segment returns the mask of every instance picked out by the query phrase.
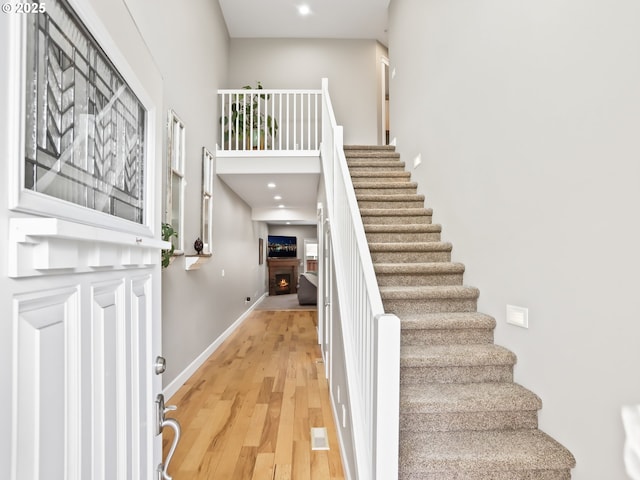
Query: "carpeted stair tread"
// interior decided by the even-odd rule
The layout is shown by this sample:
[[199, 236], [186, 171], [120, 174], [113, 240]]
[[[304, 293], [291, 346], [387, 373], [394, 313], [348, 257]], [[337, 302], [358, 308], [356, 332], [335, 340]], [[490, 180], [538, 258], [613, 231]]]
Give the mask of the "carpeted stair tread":
[[386, 209], [388, 203], [388, 208], [396, 209], [397, 205], [394, 204], [405, 202], [417, 202], [424, 203], [424, 195], [416, 193], [389, 195], [378, 195], [369, 193], [367, 194], [356, 194], [356, 199], [358, 203], [367, 202], [378, 202], [383, 204], [383, 206], [377, 208]]
[[379, 289], [385, 311], [396, 314], [401, 318], [403, 315], [430, 312], [465, 312], [476, 311], [479, 292], [478, 288], [461, 285], [389, 286], [382, 285]]
[[440, 233], [443, 227], [439, 224], [402, 224], [398, 225], [394, 224], [365, 224], [364, 227], [366, 233]]
[[476, 287], [453, 285], [455, 286], [388, 286], [380, 287], [380, 292], [383, 300], [388, 299], [404, 299], [408, 300], [423, 299], [451, 299], [469, 298], [476, 299], [479, 295], [479, 291]]
[[359, 157], [353, 158], [348, 159], [347, 164], [350, 169], [355, 167], [360, 169], [365, 168], [370, 168], [374, 169], [381, 168], [405, 168], [405, 162], [401, 161], [398, 159], [390, 159], [387, 156], [383, 157], [363, 158]]
[[441, 313], [433, 313], [411, 314], [405, 315], [400, 318], [403, 330], [446, 330], [457, 329], [492, 329], [496, 327], [496, 322], [494, 318], [488, 315], [477, 312], [445, 312]]
[[346, 151], [344, 152], [355, 150], [364, 150], [385, 151], [395, 151], [395, 145], [386, 145], [352, 144], [349, 145], [344, 145], [342, 149]]
[[357, 202], [361, 209], [373, 209], [371, 208], [382, 209], [395, 210], [399, 208], [423, 208], [425, 199], [424, 195], [416, 194], [379, 195], [373, 194], [356, 194]]
[[374, 188], [379, 190], [390, 189], [396, 189], [400, 187], [409, 188], [417, 188], [417, 183], [408, 181], [404, 183], [396, 182], [370, 182], [353, 180], [353, 185], [355, 190], [362, 189], [369, 189]]
[[418, 242], [426, 243], [427, 242], [437, 242], [441, 241], [441, 225], [428, 223], [411, 223], [401, 222], [398, 224], [390, 224], [382, 222], [380, 224], [370, 223], [364, 225], [366, 237], [370, 243], [395, 243]]
[[379, 263], [374, 265], [374, 271], [378, 274], [421, 274], [430, 275], [444, 273], [463, 273], [465, 269], [464, 265], [460, 263], [446, 262], [428, 262], [426, 263]]
[[369, 244], [370, 252], [432, 252], [437, 251], [448, 252], [452, 252], [452, 244], [449, 242], [412, 242], [408, 243], [396, 242], [373, 242]]
[[348, 161], [354, 158], [367, 158], [371, 159], [380, 158], [389, 158], [398, 159], [400, 158], [400, 154], [392, 150], [382, 150], [360, 149], [352, 149], [348, 150], [345, 150], [345, 156]]
[[431, 286], [462, 285], [463, 281], [463, 275], [465, 268], [463, 264], [443, 261], [438, 261], [434, 262], [426, 262], [378, 263], [374, 263], [374, 270], [380, 287], [385, 286]]
[[401, 208], [395, 209], [373, 208], [362, 208], [361, 211], [361, 216], [387, 216], [391, 215], [396, 216], [432, 216], [432, 208]]
[[[540, 430], [530, 430], [474, 432], [404, 432], [401, 436], [399, 459], [401, 478], [423, 478], [420, 474], [440, 473], [444, 475], [428, 477], [442, 479], [492, 479], [508, 480], [522, 478], [536, 479], [544, 477], [518, 477], [515, 473], [530, 470], [567, 470], [575, 467], [575, 458], [564, 447]], [[419, 475], [414, 477], [405, 477], [405, 472]], [[451, 472], [456, 472], [457, 476], [443, 476]], [[504, 472], [506, 476], [498, 476], [498, 472]], [[479, 472], [484, 476], [472, 476]], [[509, 472], [515, 472], [511, 477]]]
[[522, 410], [539, 410], [542, 405], [540, 398], [532, 392], [517, 384], [509, 382], [501, 383], [490, 383], [442, 384], [404, 385], [400, 391], [400, 399], [401, 411], [408, 414], [415, 413], [470, 412], [493, 411], [504, 412]]
[[515, 365], [517, 359], [515, 354], [506, 348], [493, 344], [481, 344], [477, 345], [414, 345], [401, 347], [401, 367], [408, 368], [438, 367], [491, 366]]
[[377, 178], [379, 182], [390, 181], [407, 181], [410, 177], [410, 172], [402, 171], [381, 172], [369, 171], [363, 172], [355, 172], [351, 174], [352, 179], [356, 182], [358, 181]]
[[[424, 201], [426, 197], [422, 194], [394, 194], [390, 195], [374, 194], [356, 194], [357, 201], [384, 201], [392, 203], [393, 202], [416, 201]], [[391, 208], [395, 208], [392, 204]]]
[[456, 344], [460, 345], [479, 344], [493, 344], [493, 333], [496, 323], [494, 318], [476, 311], [463, 312], [415, 313], [400, 315], [401, 327], [401, 344], [406, 346], [411, 345], [447, 345]]

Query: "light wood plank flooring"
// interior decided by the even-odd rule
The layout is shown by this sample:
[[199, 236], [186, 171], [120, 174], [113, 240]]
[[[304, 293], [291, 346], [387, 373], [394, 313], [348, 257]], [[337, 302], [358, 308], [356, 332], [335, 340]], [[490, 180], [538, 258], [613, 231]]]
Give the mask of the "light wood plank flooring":
[[[344, 476], [325, 375], [316, 333], [316, 311], [254, 311], [174, 396], [166, 403], [178, 405], [178, 410], [168, 415], [177, 418], [182, 427], [182, 437], [168, 472], [176, 480], [214, 479], [279, 480], [343, 480]], [[310, 427], [327, 427], [330, 451], [311, 451]], [[165, 457], [173, 437], [168, 431], [163, 438]]]

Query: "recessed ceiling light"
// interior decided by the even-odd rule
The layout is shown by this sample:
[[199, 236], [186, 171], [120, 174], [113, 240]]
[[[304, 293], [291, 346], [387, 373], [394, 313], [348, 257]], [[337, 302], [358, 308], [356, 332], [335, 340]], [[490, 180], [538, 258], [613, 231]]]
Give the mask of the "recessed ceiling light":
[[310, 14], [311, 12], [311, 10], [309, 6], [307, 5], [302, 5], [298, 6], [298, 11], [300, 15], [305, 16]]
[[277, 206], [279, 207], [277, 208], [285, 208], [285, 205], [281, 204]]
[[269, 188], [276, 188], [276, 184], [272, 182], [270, 183], [268, 183], [267, 186]]
[[292, 223], [288, 221], [287, 220], [286, 224], [289, 225]]
[[281, 200], [282, 198], [283, 197], [279, 195], [275, 195], [277, 196], [274, 196], [274, 200]]

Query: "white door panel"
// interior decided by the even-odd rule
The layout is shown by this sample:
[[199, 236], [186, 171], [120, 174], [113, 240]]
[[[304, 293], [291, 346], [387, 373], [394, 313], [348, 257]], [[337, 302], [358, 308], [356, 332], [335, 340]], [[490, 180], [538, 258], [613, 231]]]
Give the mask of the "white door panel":
[[147, 469], [152, 452], [147, 438], [155, 434], [151, 425], [153, 420], [152, 398], [148, 398], [146, 392], [152, 390], [149, 385], [148, 373], [151, 368], [150, 361], [150, 347], [151, 339], [149, 334], [151, 323], [151, 317], [147, 315], [151, 310], [148, 304], [150, 298], [149, 294], [152, 276], [148, 275], [143, 277], [136, 277], [130, 282], [131, 314], [130, 326], [131, 338], [131, 406], [131, 423], [132, 427], [131, 436], [132, 478], [144, 478], [141, 473]]
[[14, 429], [14, 444], [13, 453], [15, 469], [14, 478], [29, 480], [43, 478], [43, 472], [54, 478], [65, 478], [66, 441], [77, 447], [77, 439], [71, 439], [75, 425], [74, 416], [77, 412], [77, 402], [73, 390], [77, 376], [72, 374], [67, 375], [66, 366], [75, 362], [70, 357], [74, 350], [70, 344], [77, 324], [76, 319], [77, 289], [71, 288], [58, 291], [48, 291], [16, 296], [14, 300], [14, 350], [16, 361], [13, 382], [15, 386], [17, 401], [13, 413]]
[[92, 301], [91, 332], [92, 343], [90, 363], [92, 367], [91, 376], [93, 413], [92, 418], [93, 423], [92, 436], [93, 479], [98, 480], [125, 478], [122, 474], [123, 447], [126, 453], [126, 448], [118, 434], [118, 429], [123, 428], [122, 408], [119, 391], [125, 387], [118, 364], [122, 361], [119, 352], [122, 341], [122, 327], [119, 328], [125, 308], [122, 304], [122, 284], [118, 282], [93, 287]]

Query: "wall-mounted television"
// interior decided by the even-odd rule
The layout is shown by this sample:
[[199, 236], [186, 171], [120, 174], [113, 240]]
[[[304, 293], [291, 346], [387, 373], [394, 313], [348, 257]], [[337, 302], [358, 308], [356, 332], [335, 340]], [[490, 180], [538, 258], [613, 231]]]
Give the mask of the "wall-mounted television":
[[291, 236], [268, 235], [268, 257], [273, 258], [293, 258], [297, 257], [297, 237]]

